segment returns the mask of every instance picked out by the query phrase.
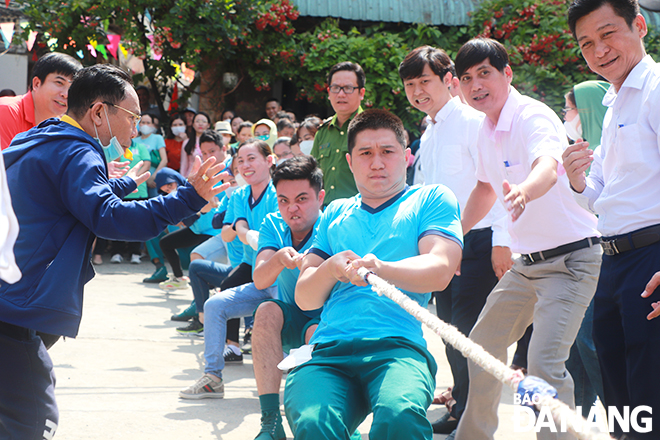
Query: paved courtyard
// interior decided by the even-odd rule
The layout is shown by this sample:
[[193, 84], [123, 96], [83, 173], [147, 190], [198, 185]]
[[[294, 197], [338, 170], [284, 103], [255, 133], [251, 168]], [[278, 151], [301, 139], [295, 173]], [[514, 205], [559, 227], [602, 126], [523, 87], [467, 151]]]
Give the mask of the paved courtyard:
[[[259, 429], [260, 411], [251, 357], [245, 356], [244, 365], [229, 365], [225, 370], [225, 398], [221, 400], [186, 401], [178, 398], [178, 392], [198, 379], [203, 369], [204, 339], [180, 336], [174, 329], [181, 324], [169, 320], [170, 316], [186, 307], [193, 297], [190, 289], [167, 294], [156, 286], [143, 284], [141, 280], [152, 273], [153, 266], [146, 262], [139, 265], [122, 264], [112, 265], [107, 263], [97, 267], [97, 277], [86, 287], [83, 319], [78, 338], [58, 342], [51, 350], [57, 377], [57, 395], [60, 411], [60, 423], [56, 438], [70, 440], [114, 439], [167, 440], [221, 439], [252, 440]], [[500, 407], [500, 428], [495, 436], [496, 440], [535, 440], [534, 433], [514, 433], [512, 420], [513, 410], [511, 391], [505, 390]], [[451, 375], [440, 338], [429, 332], [425, 332], [429, 347], [438, 362], [437, 389], [442, 390], [451, 385]], [[445, 413], [444, 406], [432, 405], [428, 418], [435, 420]], [[364, 439], [368, 438], [369, 418], [359, 427]], [[433, 439], [444, 439], [445, 435], [435, 435]], [[289, 440], [293, 436], [285, 424]]]

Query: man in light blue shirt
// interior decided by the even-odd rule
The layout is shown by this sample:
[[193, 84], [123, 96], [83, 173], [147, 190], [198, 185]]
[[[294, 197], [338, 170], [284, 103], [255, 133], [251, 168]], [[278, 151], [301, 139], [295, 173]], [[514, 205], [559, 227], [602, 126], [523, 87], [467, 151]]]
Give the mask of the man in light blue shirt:
[[312, 359], [289, 373], [285, 393], [286, 414], [296, 439], [347, 438], [370, 412], [374, 414], [369, 437], [381, 439], [432, 439], [432, 429], [425, 413], [434, 396], [436, 364], [427, 350], [420, 323], [392, 301], [373, 292], [357, 274], [358, 268], [364, 267], [397, 286], [420, 305], [427, 305], [431, 291], [445, 289], [460, 262], [463, 237], [456, 198], [447, 188], [439, 185], [410, 188], [405, 183], [407, 161], [411, 152], [404, 147], [403, 125], [397, 117], [383, 110], [370, 110], [357, 115], [349, 125], [347, 161], [355, 178], [359, 194], [353, 198], [336, 200], [323, 213], [314, 244], [305, 258], [296, 290], [296, 301], [302, 310], [312, 310], [324, 306], [321, 321], [310, 342], [316, 345]]

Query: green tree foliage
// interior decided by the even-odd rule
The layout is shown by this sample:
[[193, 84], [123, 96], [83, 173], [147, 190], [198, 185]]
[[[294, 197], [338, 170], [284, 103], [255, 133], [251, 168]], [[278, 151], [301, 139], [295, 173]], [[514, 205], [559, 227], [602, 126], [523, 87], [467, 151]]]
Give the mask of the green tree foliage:
[[[176, 76], [178, 65], [185, 62], [190, 68], [201, 72], [214, 70], [216, 80], [208, 88], [222, 88], [222, 83], [218, 80], [226, 70], [230, 70], [240, 75], [248, 73], [257, 77], [261, 69], [253, 62], [264, 53], [283, 53], [294, 45], [292, 21], [297, 20], [298, 12], [288, 0], [40, 0], [27, 3], [24, 12], [31, 21], [21, 37], [25, 38], [33, 30], [58, 41], [51, 49], [75, 55], [82, 49], [86, 65], [97, 62], [85, 48], [89, 41], [108, 44], [107, 33], [121, 34], [123, 43], [130, 52], [144, 60], [145, 74], [155, 90], [159, 90], [162, 96], [173, 85], [167, 81]], [[199, 85], [199, 75], [191, 86], [183, 91], [181, 100], [185, 101], [193, 89]], [[148, 35], [152, 35], [154, 51], [161, 59], [150, 58], [151, 44]], [[269, 66], [263, 65], [261, 70], [270, 70]]]
[[[82, 49], [87, 65], [96, 62], [85, 48], [91, 39], [106, 45], [108, 32], [120, 34], [124, 45], [135, 55], [143, 59], [145, 73], [153, 88], [163, 96], [170, 93], [177, 66], [184, 62], [196, 71], [209, 73], [211, 80], [201, 86], [202, 91], [215, 91], [220, 98], [233, 90], [226, 90], [221, 79], [225, 72], [236, 73], [240, 81], [248, 78], [258, 91], [267, 90], [279, 79], [291, 80], [298, 89], [297, 99], [304, 99], [321, 104], [327, 104], [325, 77], [331, 66], [340, 61], [353, 61], [363, 65], [367, 78], [364, 106], [389, 109], [401, 117], [407, 127], [415, 132], [423, 114], [409, 106], [397, 72], [398, 66], [410, 49], [426, 44], [445, 49], [453, 59], [461, 45], [473, 36], [491, 37], [503, 43], [509, 52], [514, 74], [513, 84], [521, 92], [545, 102], [558, 112], [563, 105], [563, 95], [575, 84], [595, 77], [586, 65], [568, 29], [566, 16], [569, 0], [551, 0], [540, 2], [525, 0], [484, 0], [473, 14], [470, 25], [450, 28], [421, 25], [401, 26], [399, 31], [386, 30], [383, 25], [375, 25], [362, 30], [341, 28], [337, 20], [326, 19], [307, 32], [296, 33], [292, 24], [299, 17], [290, 0], [40, 0], [27, 3], [24, 13], [30, 18], [30, 25], [24, 30], [23, 39], [32, 29], [58, 40], [52, 49], [74, 54]], [[651, 31], [645, 42], [650, 53], [660, 53], [660, 37]], [[180, 100], [185, 103], [193, 89], [201, 83], [199, 74], [192, 85], [180, 93]], [[162, 57], [158, 61], [150, 57], [149, 34], [153, 35], [155, 52]]]

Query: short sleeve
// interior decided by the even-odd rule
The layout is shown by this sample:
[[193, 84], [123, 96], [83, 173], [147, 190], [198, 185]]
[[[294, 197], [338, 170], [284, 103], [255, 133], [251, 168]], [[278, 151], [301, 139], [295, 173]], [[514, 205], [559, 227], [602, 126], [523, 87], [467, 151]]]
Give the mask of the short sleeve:
[[549, 156], [555, 159], [558, 163], [562, 163], [562, 154], [564, 150], [568, 145], [566, 135], [563, 127], [558, 127], [559, 120], [555, 121], [551, 117], [556, 115], [547, 115], [545, 113], [536, 113], [531, 117], [527, 118], [524, 122], [522, 135], [528, 150], [529, 166], [532, 166], [535, 160], [543, 156]]
[[259, 233], [258, 250], [257, 254], [266, 249], [277, 251], [283, 247], [280, 234], [276, 227], [276, 220], [273, 215], [268, 215], [262, 223], [259, 229]]
[[155, 142], [157, 149], [164, 148], [166, 147], [164, 139], [162, 135], [156, 135], [156, 142]]
[[420, 215], [418, 223], [418, 239], [431, 234], [443, 236], [457, 242], [462, 248], [463, 244], [463, 233], [460, 218], [460, 212], [458, 202], [455, 195], [446, 187], [442, 185], [433, 185], [422, 188], [427, 193], [420, 199], [417, 211]]
[[237, 203], [238, 205], [239, 199], [238, 194], [235, 192], [229, 199], [227, 208], [224, 221], [224, 224], [232, 225], [235, 220], [235, 210]]
[[312, 245], [309, 252], [319, 256], [324, 259], [327, 259], [334, 254], [328, 240], [328, 228], [334, 216], [334, 211], [330, 205], [322, 214]]

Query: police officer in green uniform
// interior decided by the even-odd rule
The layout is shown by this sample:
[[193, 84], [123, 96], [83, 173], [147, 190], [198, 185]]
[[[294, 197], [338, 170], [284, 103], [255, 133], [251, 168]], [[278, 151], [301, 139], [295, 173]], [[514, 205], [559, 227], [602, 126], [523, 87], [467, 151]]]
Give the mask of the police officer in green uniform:
[[324, 188], [326, 192], [324, 207], [335, 199], [353, 197], [357, 192], [354, 178], [345, 157], [348, 152], [347, 135], [348, 125], [355, 115], [362, 112], [360, 105], [365, 93], [365, 73], [359, 64], [350, 62], [342, 62], [333, 66], [327, 75], [328, 93], [331, 104], [336, 114], [321, 125], [314, 139], [314, 143], [311, 153], [317, 160], [324, 176]]

